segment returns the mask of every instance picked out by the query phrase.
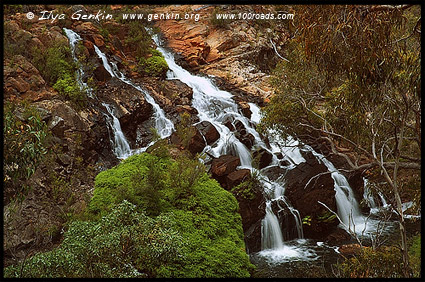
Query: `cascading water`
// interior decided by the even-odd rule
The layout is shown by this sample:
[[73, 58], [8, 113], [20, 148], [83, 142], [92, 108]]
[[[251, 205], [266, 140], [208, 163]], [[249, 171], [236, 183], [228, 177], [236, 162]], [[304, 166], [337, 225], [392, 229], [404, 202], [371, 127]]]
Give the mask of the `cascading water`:
[[[82, 39], [78, 34], [71, 30], [66, 28], [63, 28], [64, 31], [69, 40], [69, 41], [71, 48], [71, 53], [73, 58], [76, 63], [78, 63], [78, 59], [76, 55], [76, 46], [78, 42], [82, 40]], [[77, 71], [77, 82], [81, 90], [86, 91], [89, 97], [94, 98], [94, 96], [92, 92], [92, 90], [83, 80], [84, 73], [82, 68], [80, 66]]]
[[[112, 129], [114, 134], [114, 138], [113, 142], [114, 146], [114, 152], [118, 159], [125, 159], [132, 155], [132, 153], [129, 144], [126, 139], [121, 129], [121, 127], [120, 123], [118, 119], [114, 113], [112, 107], [106, 103], [102, 103], [102, 104], [107, 110], [110, 116], [106, 116], [109, 124]], [[112, 123], [109, 118], [112, 117]]]
[[[118, 118], [117, 118], [111, 105], [102, 102], [102, 104], [108, 112], [103, 114], [105, 114], [106, 120], [110, 127], [114, 135], [114, 139], [111, 142], [113, 146], [113, 150], [115, 155], [120, 159], [125, 159], [131, 155], [131, 150], [129, 144], [124, 135], [121, 128]], [[76, 56], [76, 44], [83, 39], [80, 36], [72, 30], [64, 28], [64, 31], [70, 41], [71, 51], [74, 60], [78, 63], [78, 59]], [[79, 85], [81, 90], [85, 91], [91, 98], [95, 97], [93, 94], [92, 90], [82, 79], [84, 74], [82, 66], [77, 70], [77, 81]], [[112, 71], [105, 57], [101, 51], [94, 45], [96, 52], [102, 59], [105, 69], [113, 76]]]
[[322, 154], [318, 153], [308, 145], [304, 145], [304, 149], [311, 151], [318, 161], [323, 163], [328, 169], [334, 181], [334, 189], [336, 192], [335, 196], [337, 207], [337, 213], [341, 221], [342, 221], [341, 226], [348, 231], [354, 232], [358, 236], [370, 236], [371, 232], [375, 231], [380, 221], [364, 216], [361, 212], [353, 191], [345, 176], [338, 171], [330, 161], [325, 158]]
[[[123, 82], [133, 87], [143, 94], [147, 102], [153, 106], [154, 113], [155, 127], [160, 137], [163, 138], [170, 136], [174, 129], [174, 123], [166, 117], [164, 112], [151, 96], [149, 95], [147, 91], [141, 88], [140, 86], [136, 85], [126, 78], [123, 73], [119, 71], [117, 66], [113, 63], [109, 64], [109, 62], [105, 54], [101, 52], [99, 48], [94, 44], [95, 51], [102, 60], [105, 69], [109, 72], [111, 76], [117, 78]], [[140, 149], [137, 151], [141, 151]], [[147, 147], [143, 148], [146, 149]]]
[[[260, 180], [264, 188], [264, 194], [266, 201], [266, 215], [262, 222], [262, 249], [275, 251], [279, 250], [283, 256], [290, 256], [303, 255], [292, 247], [285, 246], [282, 232], [282, 227], [275, 213], [272, 208], [272, 202], [277, 202], [277, 207], [281, 209], [286, 208], [294, 218], [296, 225], [296, 232], [299, 238], [303, 238], [302, 225], [300, 216], [297, 210], [290, 206], [284, 196], [284, 189], [283, 184], [271, 180], [259, 170], [252, 167], [252, 161], [251, 152], [235, 135], [229, 128], [223, 124], [227, 121], [232, 121], [233, 125], [237, 122], [242, 123], [247, 132], [254, 136], [253, 150], [262, 149], [267, 151], [273, 154], [272, 166], [277, 164], [277, 158], [273, 153], [271, 148], [267, 147], [254, 127], [254, 124], [259, 122], [260, 118], [259, 113], [259, 109], [253, 104], [251, 104], [252, 112], [251, 120], [242, 115], [239, 111], [237, 105], [229, 92], [220, 90], [207, 78], [193, 75], [175, 63], [173, 54], [161, 47], [161, 44], [157, 35], [153, 35], [153, 39], [157, 45], [157, 50], [162, 53], [171, 71], [167, 72], [167, 78], [180, 80], [193, 89], [193, 95], [192, 106], [197, 109], [200, 122], [207, 121], [214, 125], [221, 136], [215, 143], [205, 147], [204, 151], [213, 156], [218, 157], [224, 154], [231, 154], [239, 157], [241, 163], [240, 168], [246, 168], [250, 169], [252, 173], [258, 173], [260, 176]], [[298, 163], [303, 158], [300, 155], [295, 157]], [[289, 227], [283, 226], [284, 229]]]

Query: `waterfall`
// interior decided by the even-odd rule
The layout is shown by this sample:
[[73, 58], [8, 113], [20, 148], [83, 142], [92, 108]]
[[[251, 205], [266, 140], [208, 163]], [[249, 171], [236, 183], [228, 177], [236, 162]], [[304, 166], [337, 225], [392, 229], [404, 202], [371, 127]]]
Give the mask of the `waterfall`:
[[280, 249], [284, 246], [283, 242], [283, 238], [279, 222], [277, 216], [273, 212], [271, 208], [271, 200], [266, 203], [266, 213], [265, 217], [262, 222], [261, 230], [262, 234], [261, 243], [261, 250], [272, 249]]
[[[115, 156], [116, 155], [118, 159], [125, 159], [130, 156], [132, 155], [131, 150], [129, 145], [121, 129], [120, 123], [118, 119], [114, 113], [113, 110], [110, 105], [106, 104], [107, 103], [102, 103], [102, 104], [107, 110], [110, 116], [106, 116], [109, 124], [114, 134], [114, 138], [113, 142], [111, 141], [113, 143]], [[109, 118], [112, 117], [112, 123]]]
[[[157, 45], [157, 50], [161, 52], [165, 59], [170, 69], [167, 73], [167, 79], [178, 79], [193, 89], [193, 94], [192, 106], [197, 109], [200, 122], [204, 121], [208, 121], [216, 128], [220, 135], [219, 140], [209, 146], [205, 147], [204, 151], [215, 157], [225, 154], [230, 154], [240, 157], [240, 168], [246, 168], [250, 169], [252, 173], [257, 173], [260, 175], [259, 179], [264, 189], [264, 194], [266, 201], [266, 214], [261, 224], [262, 236], [261, 242], [263, 250], [281, 250], [285, 247], [284, 240], [282, 233], [282, 228], [289, 228], [285, 226], [282, 227], [277, 216], [272, 208], [272, 203], [276, 202], [279, 209], [286, 208], [293, 217], [296, 224], [296, 231], [299, 238], [303, 238], [302, 224], [300, 216], [298, 211], [288, 204], [284, 196], [284, 184], [271, 181], [261, 171], [252, 167], [252, 161], [251, 152], [235, 135], [229, 128], [224, 125], [225, 121], [229, 120], [233, 120], [233, 124], [238, 121], [243, 124], [247, 132], [254, 136], [253, 150], [261, 148], [273, 154], [273, 160], [271, 165], [277, 165], [277, 158], [274, 154], [274, 150], [281, 152], [278, 148], [278, 141], [274, 142], [274, 147], [268, 147], [263, 141], [253, 126], [260, 121], [260, 111], [258, 107], [251, 103], [252, 114], [250, 119], [242, 115], [233, 99], [233, 95], [229, 92], [218, 89], [209, 78], [193, 75], [175, 63], [174, 55], [162, 47], [157, 35], [153, 35], [153, 39]], [[298, 163], [305, 161], [299, 153], [299, 151], [291, 152], [298, 149], [294, 146], [293, 148], [287, 148], [288, 155], [292, 154], [292, 163]]]
[[[150, 96], [148, 92], [139, 86], [135, 84], [125, 77], [123, 73], [119, 71], [118, 67], [112, 61], [110, 65], [105, 54], [100, 51], [98, 47], [94, 45], [95, 50], [97, 54], [102, 60], [104, 66], [106, 70], [110, 73], [112, 77], [115, 77], [136, 89], [143, 94], [147, 102], [152, 105], [154, 112], [155, 127], [158, 133], [161, 138], [165, 138], [171, 135], [174, 130], [174, 126], [173, 122], [166, 117], [164, 112], [151, 96]], [[139, 148], [138, 152], [142, 151]], [[142, 149], [146, 149], [146, 147]]]
[[368, 224], [368, 218], [362, 215], [360, 210], [359, 205], [355, 197], [354, 193], [345, 176], [338, 171], [330, 161], [325, 158], [322, 154], [316, 152], [312, 147], [305, 145], [305, 148], [313, 153], [317, 160], [325, 165], [330, 173], [334, 181], [334, 186], [337, 208], [337, 213], [343, 223], [343, 227], [348, 231], [352, 231], [359, 235], [369, 231], [374, 224]]
[[[64, 31], [69, 40], [70, 45], [71, 49], [71, 53], [74, 61], [75, 61], [78, 65], [79, 61], [76, 55], [76, 46], [78, 42], [82, 40], [82, 39], [78, 34], [71, 30], [66, 28], [63, 28]], [[94, 96], [92, 92], [92, 89], [82, 80], [84, 75], [83, 68], [79, 67], [77, 71], [77, 82], [81, 90], [86, 92], [87, 93], [89, 97], [94, 98]]]

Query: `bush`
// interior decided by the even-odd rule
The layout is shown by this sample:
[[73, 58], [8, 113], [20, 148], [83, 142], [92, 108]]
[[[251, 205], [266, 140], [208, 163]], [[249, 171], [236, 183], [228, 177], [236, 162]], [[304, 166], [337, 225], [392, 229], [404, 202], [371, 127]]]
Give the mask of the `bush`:
[[412, 272], [413, 277], [421, 277], [421, 235], [417, 235], [412, 237], [410, 241], [409, 255], [410, 265]]
[[217, 14], [221, 14], [224, 12], [222, 11], [216, 7], [211, 15], [210, 22], [211, 25], [218, 28], [228, 28], [228, 26], [229, 20], [220, 18], [217, 18]]
[[48, 85], [53, 87], [64, 98], [71, 101], [77, 109], [81, 109], [86, 106], [87, 98], [83, 89], [81, 89], [76, 79], [76, 72], [77, 66], [72, 57], [70, 48], [65, 40], [54, 43], [44, 51], [37, 48], [34, 48], [32, 52], [32, 61], [35, 67], [38, 69]]
[[72, 78], [69, 74], [65, 74], [60, 78], [59, 78], [53, 86], [54, 89], [61, 95], [67, 99], [72, 101], [76, 107], [78, 109], [82, 109], [86, 104], [86, 97], [85, 93], [80, 89], [80, 87], [73, 76]]
[[144, 58], [143, 57], [139, 59], [138, 68], [138, 72], [149, 76], [154, 76], [158, 77], [165, 78], [167, 70], [168, 70], [168, 65], [162, 55], [154, 55], [146, 59]]
[[[250, 262], [245, 250], [241, 218], [238, 212], [238, 203], [232, 194], [224, 189], [214, 180], [209, 177], [199, 162], [183, 156], [174, 161], [167, 158], [162, 158], [147, 153], [131, 156], [116, 167], [101, 173], [96, 177], [94, 195], [89, 205], [89, 210], [95, 217], [110, 210], [120, 201], [124, 198], [137, 204], [139, 210], [144, 210], [154, 216], [159, 212], [152, 207], [154, 202], [159, 209], [161, 215], [172, 215], [175, 220], [177, 233], [188, 243], [182, 248], [186, 258], [176, 257], [168, 260], [156, 269], [157, 277], [249, 277], [254, 267]], [[147, 192], [142, 189], [153, 189], [154, 196], [141, 195]]]
[[155, 276], [155, 269], [170, 259], [182, 256], [183, 238], [176, 231], [170, 218], [166, 215], [160, 216], [154, 219], [136, 211], [136, 206], [124, 201], [98, 221], [92, 222], [76, 221], [71, 224], [68, 231], [64, 235], [64, 239], [60, 247], [49, 252], [35, 255], [22, 264], [5, 268], [5, 277], [23, 277], [27, 278], [38, 277], [48, 278], [59, 277], [121, 278], [128, 277], [150, 277]]
[[47, 152], [47, 141], [48, 133], [47, 126], [40, 116], [38, 110], [26, 103], [16, 104], [5, 101], [3, 118], [4, 124], [3, 132], [4, 136], [4, 174], [5, 194], [6, 198], [24, 192], [26, 186], [26, 182], [34, 172], [42, 158]]
[[346, 260], [342, 263], [336, 265], [336, 269], [339, 270], [339, 276], [346, 278], [398, 278], [403, 277], [403, 266], [401, 253], [399, 249], [395, 247], [387, 247], [374, 251], [369, 247], [365, 247], [359, 254], [352, 258]]

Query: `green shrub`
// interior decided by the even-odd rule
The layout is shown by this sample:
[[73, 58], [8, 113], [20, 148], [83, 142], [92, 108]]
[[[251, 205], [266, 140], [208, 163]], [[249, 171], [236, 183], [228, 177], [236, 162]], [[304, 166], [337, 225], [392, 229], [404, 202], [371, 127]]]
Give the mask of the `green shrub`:
[[126, 47], [130, 48], [131, 51], [133, 51], [136, 58], [146, 57], [150, 52], [150, 47], [152, 39], [145, 29], [143, 24], [137, 21], [130, 20], [125, 24], [129, 26], [129, 31], [127, 36], [124, 42], [125, 42]]
[[68, 100], [70, 100], [77, 109], [81, 109], [86, 106], [87, 98], [85, 93], [85, 89], [80, 89], [76, 79], [76, 73], [77, 65], [73, 60], [70, 48], [66, 41], [60, 41], [52, 44], [46, 51], [34, 48], [32, 52], [32, 61], [35, 67], [38, 69], [48, 85], [53, 87], [61, 96]]
[[411, 238], [410, 243], [409, 253], [410, 267], [411, 268], [413, 277], [421, 277], [421, 237], [420, 235], [416, 235]]
[[243, 233], [240, 214], [238, 212], [238, 203], [232, 194], [225, 190], [214, 180], [209, 178], [205, 173], [199, 180], [197, 185], [194, 186], [194, 195], [188, 197], [185, 201], [185, 206], [179, 209], [171, 209], [170, 212], [174, 214], [176, 219], [177, 229], [182, 236], [187, 239], [188, 244], [184, 246], [184, 253], [187, 255], [184, 261], [180, 259], [176, 259], [165, 265], [160, 266], [157, 277], [249, 277], [254, 268], [250, 262], [248, 256], [245, 251], [245, 245], [243, 239]]
[[24, 192], [26, 182], [36, 170], [37, 166], [43, 157], [47, 152], [47, 140], [48, 134], [47, 125], [42, 120], [39, 112], [27, 103], [13, 104], [15, 103], [5, 102], [3, 119], [4, 125], [3, 131], [4, 141], [4, 174], [5, 196], [12, 196]]
[[168, 69], [168, 65], [162, 55], [154, 55], [146, 59], [144, 58], [143, 57], [139, 59], [138, 68], [138, 72], [149, 76], [153, 76], [165, 78], [166, 73]]
[[230, 21], [226, 19], [218, 18], [217, 19], [217, 14], [221, 14], [224, 12], [220, 10], [220, 9], [216, 7], [211, 15], [210, 22], [210, 23], [213, 27], [222, 28], [228, 28], [228, 24]]
[[253, 200], [256, 196], [256, 192], [260, 190], [261, 184], [258, 178], [258, 174], [254, 172], [254, 174], [244, 181], [238, 185], [232, 188], [231, 190], [234, 195], [239, 196], [245, 199], [249, 200]]
[[347, 259], [343, 262], [336, 265], [336, 268], [339, 272], [339, 277], [350, 278], [398, 278], [403, 277], [403, 266], [401, 253], [399, 249], [395, 247], [386, 247], [379, 250], [373, 251], [372, 248], [366, 247], [360, 253], [354, 257]]
[[136, 211], [136, 207], [125, 200], [109, 213], [96, 222], [74, 221], [64, 235], [64, 239], [60, 247], [46, 253], [37, 254], [21, 264], [5, 268], [4, 277], [46, 278], [61, 277], [80, 277], [99, 278], [150, 277], [155, 276], [155, 269], [170, 259], [183, 258], [182, 247], [184, 243], [182, 236], [178, 235], [173, 225], [173, 220], [166, 215], [162, 215], [154, 219]]
[[[175, 228], [188, 244], [182, 247], [186, 258], [176, 257], [168, 260], [156, 269], [157, 277], [249, 277], [254, 266], [250, 263], [249, 258], [245, 251], [241, 218], [238, 212], [238, 203], [232, 194], [224, 189], [214, 180], [209, 177], [197, 160], [192, 160], [183, 156], [174, 161], [167, 158], [162, 158], [146, 153], [132, 156], [116, 167], [100, 173], [96, 178], [94, 195], [89, 205], [90, 212], [96, 217], [109, 211], [122, 199], [126, 199], [138, 205], [138, 210], [144, 210], [154, 216], [159, 212], [153, 208], [153, 202], [159, 207], [160, 215], [172, 215], [176, 224]], [[142, 196], [146, 190], [156, 186], [154, 196]]]

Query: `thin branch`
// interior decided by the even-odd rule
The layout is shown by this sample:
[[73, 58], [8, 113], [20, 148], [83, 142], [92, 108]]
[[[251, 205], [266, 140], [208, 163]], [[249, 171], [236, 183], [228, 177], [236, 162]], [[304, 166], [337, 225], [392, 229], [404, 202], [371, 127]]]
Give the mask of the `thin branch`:
[[337, 213], [332, 210], [325, 204], [320, 201], [317, 202], [322, 205], [327, 209], [333, 214], [334, 214], [339, 221], [341, 225], [343, 225], [350, 235], [362, 246], [362, 244], [356, 233], [351, 230], [341, 219]]
[[334, 172], [338, 172], [336, 171], [325, 171], [327, 172], [323, 172], [316, 175], [310, 178], [310, 179], [306, 184], [304, 188], [305, 190], [307, 187], [313, 179], [315, 179], [315, 183], [314, 185], [316, 184], [319, 177], [323, 175], [330, 174]]

